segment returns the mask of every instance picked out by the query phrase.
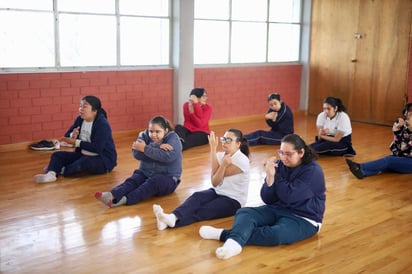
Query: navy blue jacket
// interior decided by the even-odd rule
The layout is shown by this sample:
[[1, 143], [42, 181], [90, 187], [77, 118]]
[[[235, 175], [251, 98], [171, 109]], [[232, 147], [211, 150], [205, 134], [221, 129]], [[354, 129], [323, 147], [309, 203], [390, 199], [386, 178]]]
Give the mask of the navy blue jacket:
[[[140, 152], [132, 149], [132, 153], [135, 158], [140, 161], [139, 171], [142, 171], [145, 176], [150, 177], [157, 174], [161, 174], [167, 176], [175, 177], [176, 179], [180, 179], [182, 172], [182, 145], [178, 135], [173, 131], [168, 132], [164, 137], [161, 143], [156, 143], [151, 140], [147, 129], [139, 135], [138, 139], [143, 140], [146, 144], [144, 152]], [[173, 150], [169, 151], [161, 149], [160, 146], [162, 143], [166, 143], [172, 146]]]
[[269, 187], [264, 183], [261, 189], [261, 199], [267, 204], [274, 207], [286, 210], [295, 215], [307, 218], [319, 223], [322, 223], [325, 207], [326, 196], [325, 193], [326, 191], [324, 175], [320, 165], [315, 161], [313, 161], [308, 164], [302, 164], [294, 168], [286, 167], [280, 160], [278, 166], [276, 169], [275, 180], [273, 185]]
[[[80, 147], [75, 148], [78, 153], [83, 149], [92, 152], [97, 153], [100, 158], [102, 159], [107, 170], [109, 173], [117, 164], [117, 154], [114, 142], [112, 135], [112, 131], [110, 126], [106, 118], [102, 114], [98, 114], [95, 119], [92, 126], [90, 140], [91, 138], [91, 142], [80, 141]], [[70, 135], [74, 129], [74, 128], [79, 127], [81, 131], [81, 126], [84, 121], [79, 115], [74, 122], [74, 123], [65, 134], [66, 137], [70, 137]]]
[[[266, 123], [270, 126], [272, 131], [280, 132], [284, 135], [294, 133], [294, 123], [293, 114], [289, 107], [284, 103], [282, 101], [281, 106], [281, 107], [278, 113], [277, 117], [275, 121], [266, 119]], [[268, 113], [273, 112], [275, 111], [269, 108], [270, 109], [266, 112]]]

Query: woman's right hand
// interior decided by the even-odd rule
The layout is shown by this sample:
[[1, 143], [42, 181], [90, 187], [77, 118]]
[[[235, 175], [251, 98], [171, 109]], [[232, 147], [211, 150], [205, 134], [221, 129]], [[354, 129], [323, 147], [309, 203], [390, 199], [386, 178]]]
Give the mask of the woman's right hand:
[[215, 135], [214, 131], [211, 131], [209, 135], [208, 136], [209, 144], [212, 151], [216, 151], [217, 149], [217, 148], [219, 141], [217, 137]]

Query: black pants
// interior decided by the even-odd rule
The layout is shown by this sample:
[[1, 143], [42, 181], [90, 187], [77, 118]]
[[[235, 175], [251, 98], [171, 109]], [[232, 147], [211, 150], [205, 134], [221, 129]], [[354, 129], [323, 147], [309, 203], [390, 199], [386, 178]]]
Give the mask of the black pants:
[[197, 146], [208, 144], [208, 134], [204, 132], [201, 131], [191, 132], [187, 129], [181, 125], [176, 125], [175, 128], [175, 132], [177, 133], [181, 140], [182, 144], [182, 150], [185, 150], [192, 147]]

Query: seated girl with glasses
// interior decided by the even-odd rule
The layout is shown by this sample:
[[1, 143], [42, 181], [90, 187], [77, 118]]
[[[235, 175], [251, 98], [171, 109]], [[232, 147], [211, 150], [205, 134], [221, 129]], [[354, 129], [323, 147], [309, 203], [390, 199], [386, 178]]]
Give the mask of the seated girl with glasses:
[[261, 189], [261, 197], [265, 205], [257, 207], [246, 207], [239, 209], [236, 213], [233, 225], [231, 229], [216, 228], [211, 226], [202, 226], [199, 231], [201, 237], [205, 239], [211, 239], [223, 241], [224, 245], [216, 249], [216, 256], [221, 259], [227, 259], [241, 253], [243, 245], [274, 246], [293, 243], [307, 239], [317, 234], [322, 224], [325, 208], [326, 193], [324, 174], [320, 165], [315, 161], [316, 155], [309, 146], [305, 144], [304, 140], [296, 134], [289, 134], [282, 139], [279, 152], [280, 160], [273, 156], [266, 161], [265, 166], [266, 177]]
[[408, 103], [404, 107], [401, 118], [398, 118], [393, 125], [392, 130], [394, 138], [389, 148], [393, 154], [378, 159], [362, 163], [359, 163], [346, 159], [348, 165], [351, 172], [359, 179], [363, 179], [364, 177], [376, 175], [385, 172], [392, 172], [397, 173], [412, 174], [412, 103]]
[[281, 141], [282, 137], [288, 134], [294, 133], [294, 125], [293, 114], [291, 110], [281, 99], [279, 93], [271, 93], [267, 99], [269, 108], [265, 116], [265, 120], [267, 124], [270, 128], [270, 130], [258, 130], [248, 134], [245, 134], [245, 138], [249, 141], [249, 146], [260, 145], [279, 145]]
[[317, 115], [316, 126], [318, 130], [318, 134], [315, 138], [315, 142], [309, 145], [315, 150], [317, 154], [322, 155], [345, 156], [354, 156], [356, 153], [352, 146], [352, 130], [350, 117], [348, 115], [345, 111], [345, 107], [339, 98], [331, 97], [327, 97], [323, 103], [323, 112]]
[[250, 163], [249, 158], [249, 146], [241, 131], [234, 129], [229, 129], [221, 139], [223, 152], [217, 152], [219, 140], [212, 131], [208, 137], [210, 147], [211, 169], [212, 169], [211, 178], [212, 187], [206, 190], [195, 192], [170, 214], [164, 213], [163, 208], [159, 205], [153, 205], [153, 210], [157, 220], [157, 229], [163, 230], [169, 227], [171, 228], [185, 226], [200, 221], [233, 216], [238, 209], [245, 205], [248, 197], [249, 177]]

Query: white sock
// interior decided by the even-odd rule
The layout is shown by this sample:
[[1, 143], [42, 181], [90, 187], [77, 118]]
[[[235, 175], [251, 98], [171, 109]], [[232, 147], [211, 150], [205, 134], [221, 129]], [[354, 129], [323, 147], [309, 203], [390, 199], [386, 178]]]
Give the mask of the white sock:
[[242, 250], [242, 246], [234, 240], [229, 238], [230, 239], [227, 239], [223, 246], [216, 249], [216, 254], [217, 258], [222, 259], [227, 259], [236, 255], [240, 254]]
[[163, 230], [167, 228], [169, 226], [166, 223], [160, 220], [159, 214], [163, 213], [163, 210], [161, 206], [156, 204], [154, 204], [153, 207], [153, 211], [156, 217], [157, 222], [157, 226], [158, 230]]
[[223, 231], [223, 228], [217, 228], [210, 226], [201, 226], [199, 230], [199, 233], [202, 238], [207, 239], [220, 240], [220, 236]]
[[34, 176], [34, 181], [38, 183], [44, 183], [53, 182], [57, 180], [56, 173], [54, 171], [50, 171], [45, 174], [38, 174]]
[[169, 214], [165, 214], [162, 210], [157, 216], [161, 222], [162, 222], [166, 224], [170, 227], [175, 227], [175, 225], [177, 218], [173, 213]]

